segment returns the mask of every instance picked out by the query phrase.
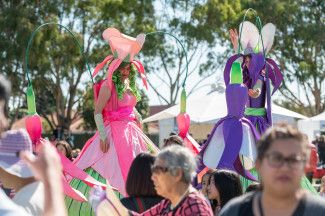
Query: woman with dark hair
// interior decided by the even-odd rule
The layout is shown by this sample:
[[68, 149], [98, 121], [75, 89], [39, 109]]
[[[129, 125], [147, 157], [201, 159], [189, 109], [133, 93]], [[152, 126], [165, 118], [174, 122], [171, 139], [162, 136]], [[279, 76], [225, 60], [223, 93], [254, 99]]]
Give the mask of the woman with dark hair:
[[208, 198], [213, 201], [212, 202], [212, 208], [214, 212], [214, 215], [218, 215], [220, 211], [228, 201], [235, 197], [239, 196], [243, 194], [243, 192], [240, 180], [238, 174], [232, 171], [228, 170], [217, 170], [211, 174], [210, 181], [208, 188]]
[[57, 142], [55, 146], [56, 146], [57, 151], [65, 156], [70, 160], [72, 160], [72, 154], [71, 156], [72, 151], [71, 147], [69, 143], [63, 140], [61, 140]]
[[151, 179], [151, 166], [154, 164], [155, 158], [154, 156], [148, 153], [140, 153], [133, 161], [130, 168], [126, 182], [126, 192], [128, 193], [129, 197], [121, 199], [122, 204], [128, 209], [136, 212], [141, 213], [155, 205], [161, 201], [162, 197], [158, 196]]
[[211, 175], [217, 170], [213, 169], [208, 169], [207, 172], [204, 173], [202, 177], [201, 185], [202, 185], [201, 193], [206, 197], [208, 197], [208, 188], [210, 180]]

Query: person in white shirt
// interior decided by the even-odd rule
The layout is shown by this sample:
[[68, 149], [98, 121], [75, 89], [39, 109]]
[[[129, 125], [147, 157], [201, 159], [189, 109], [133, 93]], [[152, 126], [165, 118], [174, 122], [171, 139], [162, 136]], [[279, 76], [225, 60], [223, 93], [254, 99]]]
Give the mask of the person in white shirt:
[[32, 172], [28, 167], [27, 164], [22, 161], [16, 153], [22, 151], [27, 151], [32, 152], [32, 144], [29, 138], [29, 136], [25, 130], [17, 130], [13, 131], [7, 131], [2, 133], [0, 140], [0, 180], [6, 188], [12, 188], [17, 192], [12, 201], [24, 208], [29, 214], [37, 216], [43, 214], [44, 208], [44, 186], [40, 181], [36, 181]]
[[29, 214], [20, 206], [16, 204], [8, 197], [7, 196], [1, 188], [0, 191], [0, 201], [1, 199], [0, 206], [0, 215], [3, 216], [12, 216], [16, 215], [23, 216], [27, 216], [31, 215]]
[[8, 114], [7, 110], [10, 93], [10, 83], [0, 74], [0, 180], [6, 188], [14, 188], [16, 192], [15, 197], [11, 201], [0, 188], [0, 216], [18, 216], [40, 215], [53, 216], [55, 215], [66, 216], [66, 211], [64, 203], [64, 196], [60, 177], [61, 173], [61, 165], [59, 157], [54, 147], [42, 140], [41, 141], [41, 147], [36, 158], [32, 153], [32, 146], [30, 138], [25, 130], [6, 131], [8, 124], [7, 118]]

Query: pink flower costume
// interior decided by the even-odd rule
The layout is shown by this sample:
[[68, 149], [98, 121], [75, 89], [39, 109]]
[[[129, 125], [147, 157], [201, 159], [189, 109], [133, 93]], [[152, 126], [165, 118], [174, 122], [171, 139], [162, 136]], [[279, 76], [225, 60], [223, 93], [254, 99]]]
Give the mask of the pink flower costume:
[[[116, 28], [107, 28], [103, 34], [103, 38], [109, 42], [113, 55], [108, 56], [94, 69], [93, 77], [108, 63], [107, 78], [94, 85], [95, 106], [97, 110], [100, 103], [105, 103], [102, 113], [105, 130], [110, 149], [104, 154], [100, 147], [100, 135], [98, 130], [94, 136], [87, 141], [81, 152], [74, 162], [76, 166], [82, 169], [86, 169], [90, 167], [97, 172], [100, 176], [108, 180], [109, 184], [116, 188], [124, 196], [126, 197], [125, 184], [130, 166], [134, 158], [140, 153], [146, 151], [157, 152], [159, 151], [147, 136], [142, 132], [137, 123], [136, 116], [134, 110], [137, 100], [130, 90], [126, 90], [123, 94], [123, 98], [119, 99], [115, 85], [112, 79], [113, 74], [118, 68], [122, 62], [129, 62], [134, 65], [140, 74], [144, 85], [147, 86], [143, 65], [138, 61], [132, 59], [141, 50], [145, 37], [142, 33], [136, 39], [122, 34]], [[100, 96], [100, 91], [106, 88], [110, 90], [110, 98], [105, 102]], [[81, 214], [94, 213], [89, 210], [89, 206], [85, 209], [80, 207], [74, 206], [73, 211], [77, 216], [78, 207]], [[72, 204], [66, 202], [69, 210], [69, 216], [72, 212], [70, 210]], [[75, 182], [71, 184], [77, 185]]]
[[[102, 152], [100, 148], [100, 138], [98, 132], [90, 139], [88, 140], [77, 159], [74, 162], [79, 168], [84, 169], [91, 167], [101, 174], [106, 179], [107, 179], [112, 186], [118, 189], [121, 194], [126, 195], [125, 188], [125, 184], [130, 165], [135, 157], [142, 152], [147, 151], [148, 147], [148, 144], [153, 145], [151, 141], [145, 135], [137, 125], [135, 115], [133, 109], [136, 104], [136, 100], [135, 96], [128, 92], [124, 94], [122, 100], [118, 100], [115, 88], [112, 88], [112, 94], [110, 99], [102, 113], [104, 117], [104, 123], [110, 144], [110, 149], [105, 153]], [[97, 90], [96, 100], [98, 100], [97, 96], [99, 88], [95, 89], [95, 92]], [[95, 85], [100, 85], [107, 80]]]

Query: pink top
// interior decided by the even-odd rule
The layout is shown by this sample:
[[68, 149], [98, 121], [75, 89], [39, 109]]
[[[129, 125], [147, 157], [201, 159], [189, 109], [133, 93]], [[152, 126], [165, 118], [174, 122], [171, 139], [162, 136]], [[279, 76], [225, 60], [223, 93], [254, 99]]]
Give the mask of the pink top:
[[[113, 85], [111, 89], [111, 95], [102, 112], [103, 117], [105, 122], [107, 122], [126, 119], [131, 121], [135, 120], [135, 115], [133, 111], [134, 108], [137, 102], [136, 97], [129, 91], [123, 94], [123, 98], [120, 100], [118, 97], [115, 87], [114, 82]], [[101, 87], [106, 81], [106, 79], [99, 82], [94, 85], [94, 95], [96, 100], [98, 99], [98, 95]]]
[[127, 91], [127, 92], [123, 94], [123, 97], [121, 101], [119, 98], [118, 102], [118, 106], [119, 108], [126, 107], [130, 107], [134, 108], [135, 107], [137, 102], [136, 98], [132, 93], [132, 92]]

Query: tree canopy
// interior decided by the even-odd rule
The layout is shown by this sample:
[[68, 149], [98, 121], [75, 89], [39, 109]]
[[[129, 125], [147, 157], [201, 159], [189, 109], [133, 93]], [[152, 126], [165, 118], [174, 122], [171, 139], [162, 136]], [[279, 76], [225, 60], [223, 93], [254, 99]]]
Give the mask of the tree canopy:
[[[158, 31], [170, 32], [182, 42], [186, 50], [189, 61], [189, 77], [199, 73], [201, 78], [187, 90], [189, 94], [202, 87], [202, 80], [210, 79], [211, 84], [217, 80], [210, 78], [218, 72], [221, 78], [225, 60], [233, 53], [227, 30], [237, 28], [247, 8], [254, 8], [264, 23], [271, 22], [277, 26], [274, 46], [269, 55], [279, 63], [285, 78], [284, 82], [280, 90], [282, 94], [277, 102], [289, 108], [311, 116], [317, 114], [325, 110], [324, 77], [324, 42], [325, 33], [324, 22], [325, 6], [321, 0], [270, 0], [266, 1], [238, 0], [233, 1], [217, 0], [154, 0], [99, 0], [77, 1], [66, 0], [52, 1], [23, 1], [0, 1], [0, 64], [0, 70], [13, 82], [13, 98], [11, 106], [15, 111], [11, 114], [15, 118], [19, 117], [26, 106], [24, 94], [27, 86], [24, 64], [27, 42], [33, 30], [38, 26], [46, 22], [56, 22], [67, 26], [76, 36], [81, 43], [91, 69], [110, 53], [109, 46], [101, 38], [102, 31], [110, 26], [114, 26], [126, 34], [134, 36], [142, 32], [148, 33]], [[87, 112], [91, 112], [92, 89], [85, 93], [86, 87], [91, 82], [83, 56], [71, 37], [63, 28], [52, 25], [41, 30], [35, 35], [29, 57], [30, 72], [36, 96], [38, 113], [47, 119], [52, 130], [57, 127], [68, 128], [73, 121]], [[154, 89], [161, 102], [172, 105], [177, 102], [185, 75], [185, 54], [170, 35], [155, 34], [147, 36], [146, 42], [139, 57], [144, 63], [149, 79], [150, 87]], [[168, 92], [160, 91], [162, 85], [167, 86]], [[253, 15], [247, 18], [254, 21]]]

